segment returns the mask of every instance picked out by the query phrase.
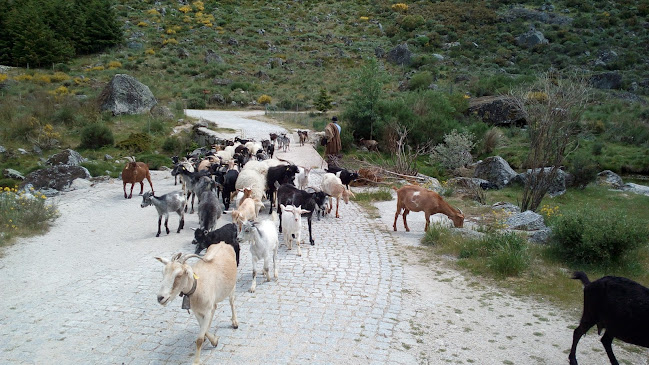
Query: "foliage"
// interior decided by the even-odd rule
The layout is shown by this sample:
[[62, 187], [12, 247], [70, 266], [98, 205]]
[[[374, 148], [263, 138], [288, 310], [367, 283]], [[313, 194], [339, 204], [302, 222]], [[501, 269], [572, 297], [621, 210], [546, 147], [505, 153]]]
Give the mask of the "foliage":
[[39, 66], [68, 61], [75, 55], [97, 52], [120, 43], [122, 39], [122, 32], [109, 0], [77, 0], [73, 1], [59, 0], [50, 1], [36, 0], [25, 0], [12, 2], [3, 2], [0, 12], [0, 24], [4, 30], [0, 40], [0, 63], [18, 66], [32, 65]]
[[463, 167], [472, 162], [472, 158], [471, 151], [474, 145], [474, 136], [468, 132], [464, 132], [460, 133], [454, 129], [449, 133], [444, 135], [444, 144], [439, 144], [433, 148], [431, 158], [433, 161], [438, 162], [445, 168], [451, 170], [459, 167]]
[[595, 265], [605, 265], [618, 262], [627, 254], [637, 248], [646, 244], [649, 232], [646, 223], [621, 211], [604, 211], [600, 209], [583, 210], [567, 213], [557, 218], [553, 227], [552, 241], [559, 257], [569, 264]]
[[325, 113], [329, 110], [330, 110], [332, 106], [333, 98], [328, 93], [326, 89], [325, 88], [321, 88], [318, 96], [314, 102], [314, 106], [317, 110], [322, 112]]
[[488, 267], [495, 273], [500, 276], [518, 276], [529, 266], [530, 260], [527, 243], [525, 239], [512, 232], [500, 234], [489, 234], [481, 241], [488, 253]]
[[103, 176], [107, 175], [116, 179], [122, 171], [123, 166], [119, 166], [113, 162], [97, 160], [92, 160], [90, 161], [84, 162], [80, 165], [87, 169], [92, 177]]
[[392, 195], [389, 189], [383, 188], [377, 191], [361, 192], [355, 193], [355, 196], [350, 200], [357, 201], [373, 202], [380, 201], [388, 201], [392, 200]]
[[584, 149], [580, 149], [568, 158], [568, 167], [567, 171], [572, 177], [572, 185], [582, 189], [596, 178], [598, 172], [601, 171], [599, 164], [590, 156], [592, 156], [590, 152]]
[[136, 160], [143, 162], [147, 164], [151, 170], [157, 170], [161, 168], [159, 167], [165, 166], [169, 166], [172, 162], [169, 157], [165, 155], [155, 154], [140, 154], [136, 156]]
[[271, 103], [272, 102], [272, 98], [268, 95], [265, 94], [260, 96], [259, 97], [257, 100], [258, 103], [262, 105], [266, 105]]
[[152, 138], [148, 134], [142, 133], [131, 133], [128, 138], [117, 143], [116, 146], [118, 148], [129, 152], [130, 153], [140, 153], [151, 150]]
[[19, 191], [15, 188], [4, 187], [0, 192], [0, 235], [3, 239], [0, 242], [10, 242], [14, 237], [21, 236], [30, 236], [44, 232], [59, 215], [55, 204], [40, 193], [34, 192], [27, 194], [23, 191]]
[[94, 123], [88, 125], [81, 130], [81, 141], [80, 148], [89, 149], [98, 149], [102, 147], [108, 146], [112, 146], [114, 143], [114, 137], [112, 131], [109, 127], [102, 123]]
[[408, 83], [408, 89], [413, 90], [426, 89], [433, 81], [433, 76], [431, 72], [427, 71], [423, 71], [415, 74], [412, 76]]
[[358, 87], [352, 94], [343, 115], [345, 120], [349, 121], [350, 126], [354, 131], [356, 138], [365, 137], [368, 139], [374, 139], [374, 129], [375, 125], [379, 119], [379, 113], [378, 106], [383, 94], [382, 87], [385, 77], [376, 59], [372, 58], [366, 62], [354, 76], [354, 83]]

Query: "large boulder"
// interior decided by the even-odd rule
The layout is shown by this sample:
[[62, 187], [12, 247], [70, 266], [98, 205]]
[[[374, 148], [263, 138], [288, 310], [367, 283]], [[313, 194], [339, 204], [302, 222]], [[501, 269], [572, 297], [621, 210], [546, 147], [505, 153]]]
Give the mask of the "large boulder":
[[479, 117], [484, 122], [491, 125], [502, 126], [509, 126], [513, 125], [520, 126], [527, 124], [527, 115], [512, 98], [500, 96], [488, 96], [470, 99], [467, 113], [475, 115]]
[[156, 105], [151, 109], [151, 113], [154, 117], [168, 121], [175, 119], [175, 117], [173, 113], [170, 108], [166, 106]]
[[544, 223], [543, 216], [530, 210], [524, 212], [515, 214], [509, 216], [505, 222], [505, 225], [510, 229], [528, 231], [533, 231], [545, 229], [547, 228]]
[[493, 156], [485, 159], [477, 164], [474, 173], [474, 177], [486, 180], [501, 188], [507, 185], [513, 177], [517, 175], [517, 174], [503, 158], [499, 156]]
[[129, 75], [123, 74], [116, 74], [104, 89], [99, 97], [99, 101], [102, 111], [110, 111], [113, 115], [130, 114], [128, 115], [148, 113], [158, 102], [148, 87]]
[[516, 39], [517, 44], [521, 47], [531, 48], [540, 44], [548, 44], [549, 42], [544, 36], [541, 32], [534, 29], [530, 29], [529, 31], [523, 34], [519, 35]]
[[594, 88], [603, 89], [621, 89], [622, 85], [622, 75], [616, 71], [612, 71], [614, 72], [609, 72], [593, 75], [589, 79], [590, 83]]
[[497, 202], [492, 205], [492, 210], [497, 211], [504, 211], [510, 214], [519, 213], [520, 213], [520, 207], [517, 206], [511, 203], [500, 201], [501, 202]]
[[29, 184], [33, 185], [35, 190], [52, 189], [62, 191], [70, 187], [71, 183], [77, 178], [88, 179], [92, 176], [86, 168], [80, 166], [58, 165], [37, 170], [27, 175], [20, 186], [21, 188]]
[[474, 191], [478, 189], [482, 189], [482, 186], [489, 183], [489, 181], [482, 179], [478, 178], [460, 177], [452, 178], [447, 181], [447, 186], [451, 187], [457, 191], [463, 192], [467, 192]]
[[649, 196], [649, 186], [641, 185], [633, 183], [626, 183], [621, 189], [624, 191], [642, 195]]
[[[569, 175], [562, 170], [558, 170], [556, 175], [554, 179], [550, 182], [549, 188], [547, 192], [550, 197], [555, 197], [564, 194], [566, 191], [566, 180]], [[529, 169], [525, 172], [518, 174], [513, 179], [512, 177], [511, 183], [524, 185], [528, 184], [530, 178], [537, 178], [540, 174], [542, 170], [544, 174], [549, 174], [552, 168], [550, 167], [546, 167], [542, 169], [538, 168], [533, 170]]]
[[63, 165], [78, 166], [86, 160], [76, 151], [69, 149], [63, 151], [51, 156], [46, 162], [49, 166]]
[[409, 49], [407, 43], [404, 43], [397, 46], [388, 52], [386, 57], [387, 61], [396, 65], [403, 65], [407, 66], [411, 64], [412, 60], [412, 53]]
[[615, 189], [620, 189], [624, 185], [623, 181], [621, 177], [610, 170], [604, 170], [597, 174], [596, 183], [598, 185], [608, 186]]

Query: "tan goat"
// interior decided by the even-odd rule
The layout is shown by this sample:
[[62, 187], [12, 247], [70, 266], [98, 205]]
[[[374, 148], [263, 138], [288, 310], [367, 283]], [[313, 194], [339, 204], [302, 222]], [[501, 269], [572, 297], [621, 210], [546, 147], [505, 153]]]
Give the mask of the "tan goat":
[[339, 209], [339, 201], [341, 196], [347, 205], [350, 197], [354, 197], [353, 191], [345, 189], [345, 185], [343, 185], [340, 178], [335, 175], [331, 173], [326, 173], [323, 177], [321, 186], [323, 191], [330, 196], [329, 201], [329, 207], [326, 213], [330, 213], [333, 207], [332, 200], [335, 196], [336, 200], [336, 212], [335, 217], [339, 219], [338, 207]]
[[[158, 257], [154, 257], [164, 265], [162, 285], [157, 295], [157, 299], [160, 304], [165, 306], [179, 296], [183, 296], [183, 309], [191, 309], [198, 321], [200, 329], [196, 342], [196, 353], [194, 359], [194, 364], [199, 364], [201, 349], [206, 337], [215, 348], [218, 343], [218, 337], [208, 332], [218, 303], [229, 297], [232, 314], [231, 320], [233, 328], [239, 328], [234, 305], [237, 275], [237, 265], [235, 251], [232, 246], [223, 242], [209, 246], [204, 257], [193, 254], [184, 255], [177, 253], [169, 260]], [[201, 259], [192, 266], [184, 262], [193, 257]]]
[[124, 198], [127, 198], [126, 188], [126, 184], [129, 183], [131, 184], [130, 194], [128, 195], [128, 199], [132, 198], [132, 194], [133, 188], [135, 183], [140, 183], [141, 187], [141, 192], [138, 194], [143, 195], [143, 188], [144, 184], [143, 181], [146, 177], [151, 187], [151, 191], [153, 194], [153, 189], [150, 172], [147, 163], [131, 161], [124, 168], [122, 172], [123, 187], [124, 193]]
[[407, 185], [399, 189], [392, 187], [397, 193], [397, 208], [393, 225], [394, 231], [397, 231], [396, 221], [399, 215], [403, 209], [403, 220], [406, 231], [410, 231], [407, 224], [406, 217], [410, 211], [417, 212], [424, 211], [426, 220], [425, 231], [429, 229], [430, 216], [439, 213], [445, 214], [452, 220], [455, 227], [459, 228], [463, 227], [464, 215], [459, 209], [457, 210], [443, 200], [441, 196], [435, 192], [416, 185]]
[[242, 201], [237, 210], [232, 211], [232, 222], [237, 224], [239, 232], [240, 231], [244, 222], [254, 220], [258, 215], [259, 211], [263, 205], [258, 199], [246, 198], [242, 200]]

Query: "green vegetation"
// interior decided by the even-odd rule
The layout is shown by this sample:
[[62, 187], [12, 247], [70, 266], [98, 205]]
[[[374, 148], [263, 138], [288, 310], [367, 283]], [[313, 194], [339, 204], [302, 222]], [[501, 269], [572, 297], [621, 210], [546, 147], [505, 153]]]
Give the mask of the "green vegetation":
[[40, 234], [46, 231], [53, 220], [59, 215], [55, 205], [43, 195], [37, 192], [28, 195], [18, 191], [14, 188], [4, 187], [0, 193], [0, 247], [8, 245], [17, 237], [22, 237]]

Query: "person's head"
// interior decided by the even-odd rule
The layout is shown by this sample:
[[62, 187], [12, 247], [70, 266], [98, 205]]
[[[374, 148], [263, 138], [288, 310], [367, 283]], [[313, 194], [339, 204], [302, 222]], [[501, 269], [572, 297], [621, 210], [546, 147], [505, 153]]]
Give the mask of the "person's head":
[[339, 122], [338, 121], [338, 118], [335, 116], [332, 117], [332, 122], [335, 123]]

